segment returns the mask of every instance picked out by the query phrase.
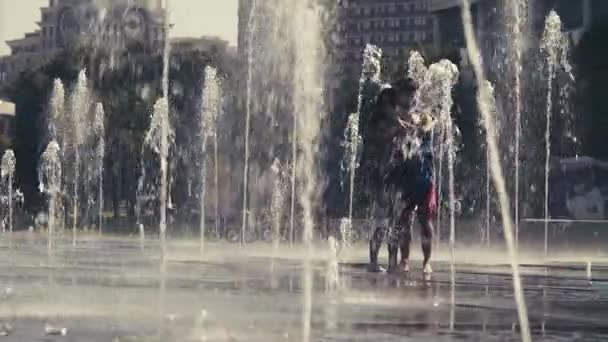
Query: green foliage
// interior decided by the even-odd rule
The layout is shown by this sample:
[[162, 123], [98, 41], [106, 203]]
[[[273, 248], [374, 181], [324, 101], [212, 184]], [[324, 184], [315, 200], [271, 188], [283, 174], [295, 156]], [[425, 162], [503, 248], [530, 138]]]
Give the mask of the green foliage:
[[[10, 90], [10, 97], [16, 104], [16, 135], [14, 143], [17, 161], [17, 184], [24, 192], [28, 209], [35, 209], [41, 205], [36, 172], [39, 158], [48, 142], [46, 111], [54, 79], [61, 78], [68, 92], [81, 69], [86, 68], [95, 101], [102, 102], [106, 115], [106, 190], [114, 204], [116, 213], [120, 202], [125, 200], [131, 207], [135, 202], [135, 190], [139, 173], [143, 139], [148, 128], [152, 106], [160, 92], [162, 69], [162, 56], [157, 52], [143, 51], [141, 46], [130, 46], [118, 55], [110, 56], [109, 52], [81, 45], [70, 47], [42, 67], [21, 74]], [[171, 101], [175, 113], [173, 119], [177, 128], [191, 127], [200, 96], [200, 85], [204, 68], [209, 63], [219, 67], [221, 73], [230, 68], [231, 60], [221, 56], [219, 50], [208, 53], [194, 51], [174, 56], [170, 74], [172, 94]]]

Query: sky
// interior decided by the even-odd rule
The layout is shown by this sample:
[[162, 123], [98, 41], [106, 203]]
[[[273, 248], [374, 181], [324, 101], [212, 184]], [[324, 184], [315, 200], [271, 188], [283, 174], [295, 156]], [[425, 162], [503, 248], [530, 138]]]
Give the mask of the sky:
[[[171, 0], [172, 12], [172, 21], [175, 25], [172, 35], [176, 37], [209, 35], [218, 36], [229, 41], [231, 45], [236, 46], [237, 38], [238, 10], [238, 0]], [[36, 22], [40, 20], [40, 12], [39, 8], [48, 5], [49, 0], [0, 0], [0, 55], [8, 54], [10, 50], [4, 41], [22, 37], [27, 32], [37, 29]]]

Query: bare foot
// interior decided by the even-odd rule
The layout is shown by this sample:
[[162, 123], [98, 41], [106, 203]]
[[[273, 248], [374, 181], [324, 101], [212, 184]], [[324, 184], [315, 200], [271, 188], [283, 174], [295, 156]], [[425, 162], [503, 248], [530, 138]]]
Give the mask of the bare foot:
[[375, 263], [372, 263], [368, 265], [368, 272], [373, 273], [383, 273], [387, 271], [381, 266]]

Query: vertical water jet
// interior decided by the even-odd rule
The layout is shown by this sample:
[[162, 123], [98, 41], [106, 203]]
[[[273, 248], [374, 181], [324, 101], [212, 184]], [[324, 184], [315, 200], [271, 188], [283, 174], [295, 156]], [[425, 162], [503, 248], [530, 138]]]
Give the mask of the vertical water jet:
[[483, 63], [474, 33], [471, 11], [471, 6], [469, 0], [461, 0], [462, 19], [469, 61], [470, 59], [478, 86], [478, 105], [483, 119], [482, 119], [486, 132], [487, 147], [489, 151], [491, 171], [492, 177], [499, 200], [503, 224], [504, 234], [506, 242], [513, 275], [513, 284], [515, 299], [517, 305], [518, 317], [520, 325], [521, 335], [524, 342], [530, 342], [531, 338], [527, 310], [523, 293], [519, 269], [517, 250], [514, 243], [513, 228], [513, 223], [511, 217], [510, 204], [507, 192], [501, 163], [499, 157], [499, 152], [495, 133], [492, 128], [494, 118], [492, 117], [488, 102], [491, 95], [486, 82], [485, 73], [483, 69]]

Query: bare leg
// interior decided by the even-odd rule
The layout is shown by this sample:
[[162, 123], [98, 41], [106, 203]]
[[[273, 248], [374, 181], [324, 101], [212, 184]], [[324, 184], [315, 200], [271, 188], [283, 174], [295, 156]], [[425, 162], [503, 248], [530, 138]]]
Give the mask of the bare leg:
[[409, 205], [402, 211], [399, 223], [401, 230], [399, 236], [399, 247], [401, 251], [401, 255], [400, 266], [401, 270], [405, 271], [409, 271], [409, 266], [410, 246], [412, 238], [411, 231], [413, 225], [413, 221], [415, 209], [415, 207]]
[[394, 273], [398, 271], [397, 266], [397, 255], [399, 252], [399, 237], [401, 234], [402, 227], [396, 226], [389, 229], [388, 240], [388, 272]]
[[435, 188], [433, 184], [431, 183], [426, 193], [424, 202], [419, 211], [418, 216], [422, 229], [421, 230], [421, 234], [422, 248], [424, 257], [423, 266], [424, 271], [423, 272], [428, 274], [432, 273], [432, 269], [429, 262], [430, 262], [432, 247], [433, 230], [432, 219], [435, 214], [437, 206]]
[[418, 212], [418, 218], [421, 225], [421, 240], [423, 256], [424, 258], [423, 263], [423, 267], [429, 264], [431, 256], [432, 246], [433, 230], [432, 219], [432, 215], [424, 208]]
[[386, 234], [386, 227], [376, 227], [372, 236], [369, 243], [370, 262], [369, 266], [369, 270], [374, 272], [378, 272], [382, 271], [382, 270], [378, 263], [378, 257], [381, 246]]

